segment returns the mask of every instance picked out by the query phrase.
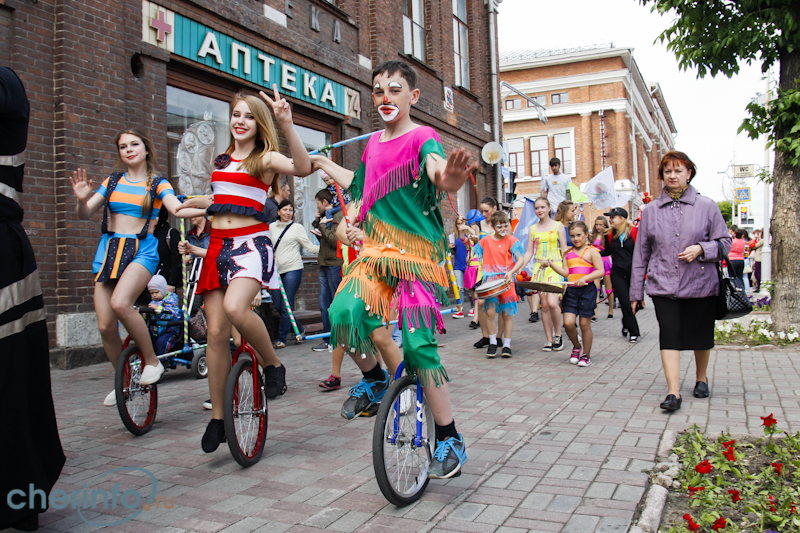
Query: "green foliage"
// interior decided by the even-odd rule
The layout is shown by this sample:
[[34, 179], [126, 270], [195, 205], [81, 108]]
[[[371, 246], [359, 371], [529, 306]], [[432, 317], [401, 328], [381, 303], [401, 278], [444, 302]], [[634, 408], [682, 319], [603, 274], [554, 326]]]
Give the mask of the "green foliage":
[[[770, 344], [783, 346], [800, 342], [800, 335], [794, 325], [788, 332], [782, 331], [775, 332], [770, 317], [764, 319], [753, 318], [746, 327], [737, 320], [725, 320], [715, 322], [715, 342], [720, 344], [739, 343], [750, 345], [757, 345]], [[757, 310], [769, 310], [769, 306], [760, 306]]]
[[724, 200], [717, 203], [720, 209], [720, 211], [725, 222], [726, 226], [730, 226], [732, 223], [732, 211], [733, 207], [730, 201]]
[[[782, 432], [771, 414], [762, 418], [766, 439], [757, 439], [754, 443], [734, 440], [730, 434], [723, 433], [716, 439], [707, 439], [695, 424], [678, 437], [673, 452], [678, 455], [682, 469], [676, 480], [682, 486], [675, 492], [688, 496], [688, 513], [671, 524], [664, 524], [669, 533], [687, 533], [691, 531], [758, 531], [777, 530], [783, 532], [800, 532], [800, 518], [797, 511], [800, 494], [797, 487], [800, 474], [800, 433], [777, 439], [773, 437]], [[689, 529], [690, 523], [696, 523], [700, 528]], [[724, 517], [724, 525], [720, 523], [720, 517]]]
[[[659, 35], [658, 40], [667, 44], [667, 48], [675, 54], [681, 69], [697, 68], [698, 77], [721, 74], [731, 77], [740, 71], [740, 61], [748, 64], [760, 60], [763, 72], [768, 72], [769, 68], [781, 61], [797, 61], [800, 48], [800, 0], [703, 0], [639, 0], [643, 5], [652, 4], [652, 10], [663, 14], [677, 15], [672, 25]], [[746, 131], [752, 139], [762, 134], [769, 134], [769, 143], [786, 156], [786, 164], [791, 167], [800, 165], [800, 91], [797, 87], [799, 80], [782, 80], [776, 99], [770, 102], [768, 108], [754, 101], [747, 106], [750, 117], [744, 120], [738, 132]]]

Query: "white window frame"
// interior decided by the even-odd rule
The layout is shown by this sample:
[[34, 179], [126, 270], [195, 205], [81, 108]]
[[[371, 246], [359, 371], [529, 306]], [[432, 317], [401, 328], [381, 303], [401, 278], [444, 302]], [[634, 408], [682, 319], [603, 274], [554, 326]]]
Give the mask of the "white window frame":
[[[549, 152], [549, 136], [546, 134], [542, 134], [538, 135], [532, 135], [528, 137], [529, 143], [529, 147], [531, 146], [531, 139], [539, 137], [544, 137], [547, 142], [547, 146], [544, 150], [529, 148], [528, 154], [531, 165], [531, 176], [534, 180], [539, 179], [549, 174], [549, 161], [550, 157]], [[545, 152], [545, 156], [543, 160], [540, 159], [539, 168], [540, 175], [533, 175], [533, 167], [532, 154], [535, 152], [541, 156], [540, 152]]]
[[[467, 0], [453, 0], [453, 15], [454, 49], [455, 85], [460, 86], [469, 90], [470, 88], [469, 40], [469, 27], [467, 21]], [[460, 18], [458, 13], [459, 3], [463, 3], [464, 7], [464, 20]], [[461, 35], [462, 27], [465, 33], [464, 37], [466, 42], [462, 42]], [[466, 67], [466, 72], [463, 68]]]
[[[403, 0], [403, 6], [404, 10], [403, 17], [404, 53], [424, 62], [426, 61], [426, 42], [425, 17], [424, 8], [425, 0]], [[415, 30], [420, 30], [422, 35], [421, 42], [418, 50], [415, 44]], [[422, 12], [418, 13], [413, 9], [414, 2], [418, 2]]]
[[[532, 131], [515, 134], [511, 136], [505, 137], [506, 142], [512, 139], [526, 139], [532, 137], [546, 136], [551, 137], [558, 134], [566, 133], [570, 134], [570, 144], [573, 151], [573, 165], [572, 172], [565, 172], [562, 167], [562, 173], [574, 179], [576, 176], [576, 162], [575, 128], [558, 128], [544, 131]], [[524, 176], [517, 175], [516, 182], [537, 182], [541, 181], [541, 177]], [[553, 157], [549, 151], [550, 141], [548, 138], [548, 154], [547, 165], [543, 171], [542, 177], [546, 176], [550, 174], [549, 167], [549, 159]], [[527, 153], [530, 154], [530, 148]], [[530, 158], [530, 155], [525, 156]]]

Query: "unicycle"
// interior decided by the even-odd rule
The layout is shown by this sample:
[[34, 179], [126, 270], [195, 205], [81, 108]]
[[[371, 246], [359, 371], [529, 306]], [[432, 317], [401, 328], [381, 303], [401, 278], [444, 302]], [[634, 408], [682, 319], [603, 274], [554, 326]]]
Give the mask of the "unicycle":
[[227, 380], [224, 399], [224, 425], [227, 442], [231, 453], [237, 463], [244, 467], [252, 466], [259, 461], [264, 447], [267, 431], [267, 402], [263, 387], [263, 378], [258, 368], [257, 358], [252, 348], [242, 339], [241, 345], [233, 355], [232, 368]]
[[377, 414], [373, 436], [373, 461], [376, 478], [381, 491], [388, 501], [399, 507], [406, 506], [418, 500], [424, 492], [429, 482], [428, 473], [434, 446], [436, 445], [434, 420], [416, 376], [402, 376], [404, 366], [401, 362], [394, 379], [384, 396]]
[[141, 351], [133, 342], [129, 342], [124, 348], [119, 358], [115, 372], [115, 381], [116, 403], [121, 420], [127, 429], [135, 435], [139, 436], [149, 432], [152, 428], [156, 417], [158, 393], [156, 384], [146, 385], [141, 385], [140, 380], [145, 364]]

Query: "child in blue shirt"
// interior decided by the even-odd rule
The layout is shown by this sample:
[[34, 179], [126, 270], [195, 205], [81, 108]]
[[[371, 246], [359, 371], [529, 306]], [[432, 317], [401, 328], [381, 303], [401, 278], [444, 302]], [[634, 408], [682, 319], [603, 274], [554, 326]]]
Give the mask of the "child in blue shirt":
[[173, 350], [180, 333], [180, 326], [158, 326], [154, 321], [169, 321], [180, 320], [182, 313], [177, 294], [169, 291], [166, 279], [158, 274], [153, 276], [148, 284], [148, 290], [152, 299], [148, 306], [157, 313], [149, 329], [156, 355], [162, 355]]
[[[341, 211], [343, 206], [340, 205], [340, 200], [335, 187], [333, 179], [326, 173], [322, 170], [320, 170], [320, 174], [329, 191], [333, 197], [333, 201], [331, 203], [332, 207], [325, 212], [325, 218], [320, 221], [321, 223], [325, 222], [330, 229], [333, 218], [333, 215], [339, 211]], [[351, 198], [349, 193], [343, 190], [342, 193], [343, 198], [346, 204], [351, 203]]]

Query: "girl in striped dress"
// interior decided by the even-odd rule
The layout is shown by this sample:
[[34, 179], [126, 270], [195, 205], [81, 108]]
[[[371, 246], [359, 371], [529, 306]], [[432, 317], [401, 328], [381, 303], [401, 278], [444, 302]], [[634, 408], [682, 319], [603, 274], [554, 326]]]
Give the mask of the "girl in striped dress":
[[[603, 277], [604, 269], [602, 258], [597, 250], [589, 245], [589, 227], [582, 221], [571, 222], [569, 229], [573, 247], [565, 254], [566, 268], [561, 264], [545, 260], [542, 267], [550, 267], [559, 274], [566, 277], [571, 284], [566, 290], [562, 301], [564, 326], [568, 337], [573, 345], [569, 363], [584, 367], [590, 366], [592, 361], [590, 356], [593, 338], [591, 322], [596, 306], [596, 289], [593, 282]], [[576, 320], [579, 315], [583, 341], [583, 348], [580, 344], [577, 333]]]

